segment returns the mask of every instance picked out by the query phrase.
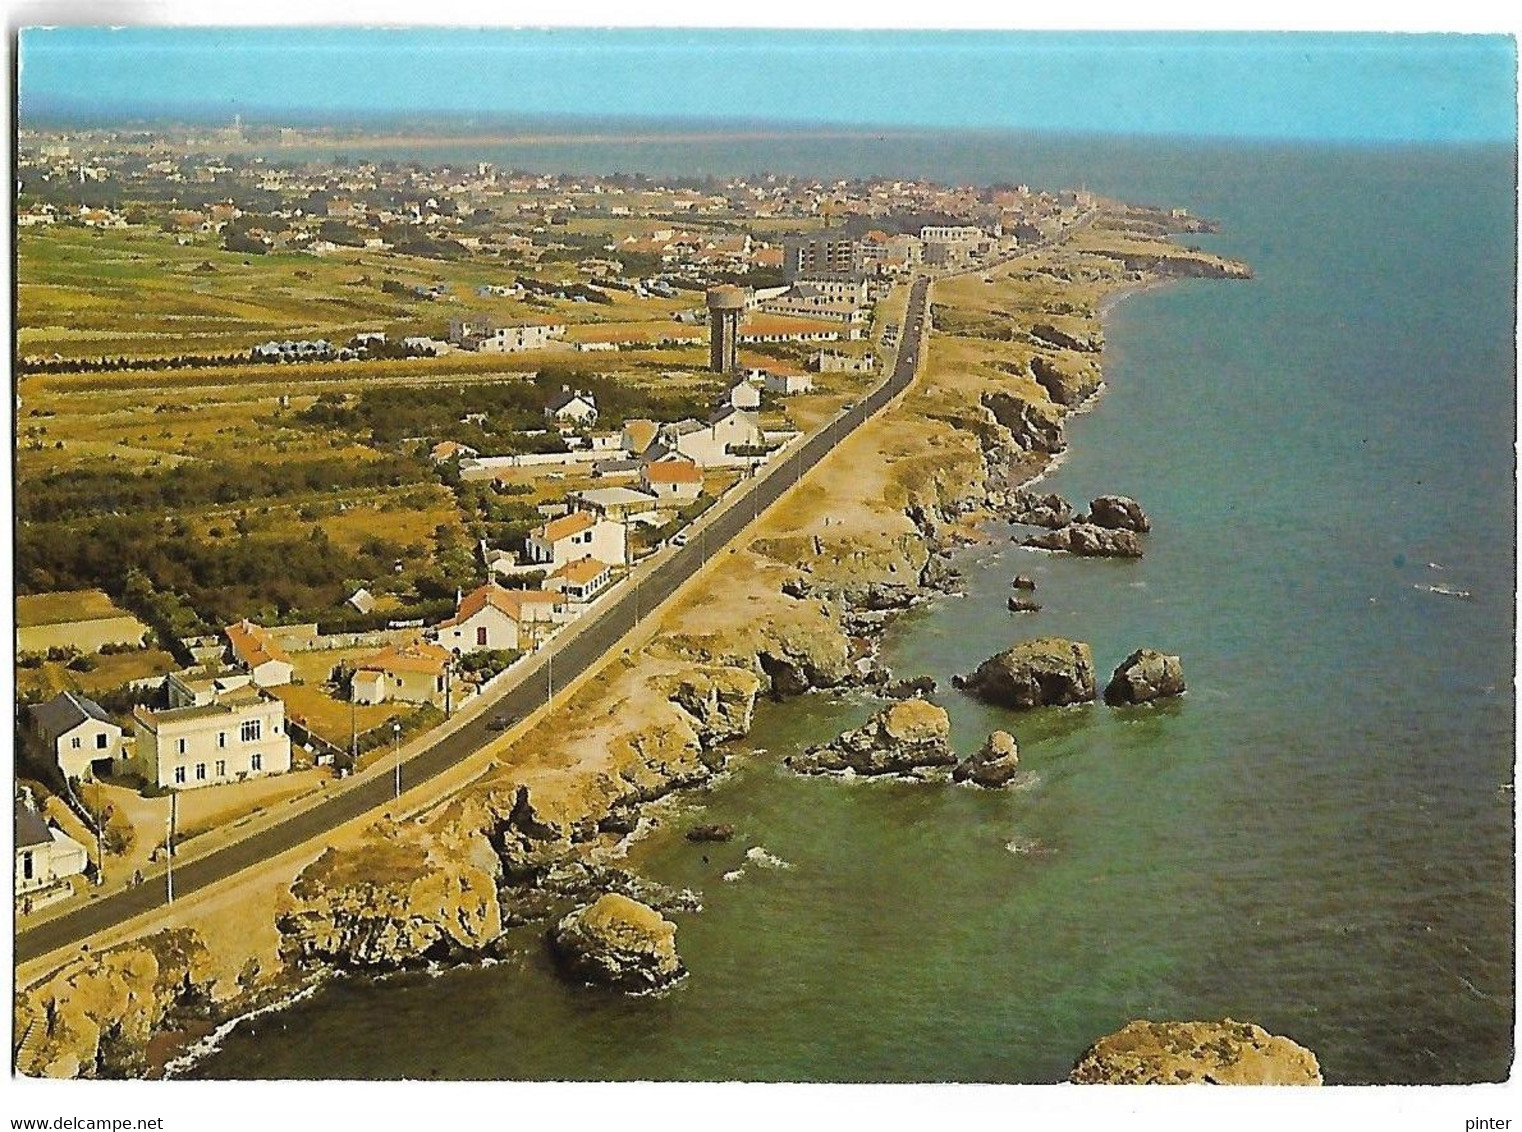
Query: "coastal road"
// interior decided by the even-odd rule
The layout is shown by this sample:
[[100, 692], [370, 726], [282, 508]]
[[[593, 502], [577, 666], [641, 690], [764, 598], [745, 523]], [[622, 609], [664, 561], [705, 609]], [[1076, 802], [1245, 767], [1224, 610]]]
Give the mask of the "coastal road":
[[[688, 530], [688, 541], [648, 574], [624, 581], [618, 598], [593, 613], [576, 634], [558, 645], [553, 639], [545, 645], [543, 661], [475, 717], [404, 762], [404, 787], [408, 790], [448, 770], [499, 736], [488, 727], [496, 714], [521, 718], [549, 702], [554, 692], [601, 663], [610, 649], [707, 561], [726, 550], [727, 544], [841, 442], [908, 387], [918, 367], [928, 315], [929, 277], [919, 276], [911, 286], [898, 353], [890, 374], [866, 396], [848, 407], [750, 485], [743, 502], [700, 517]], [[382, 774], [227, 846], [175, 867], [175, 893], [180, 898], [275, 857], [394, 800], [393, 778]], [[15, 940], [15, 963], [27, 962], [166, 904], [166, 891], [156, 882], [119, 891], [24, 931]]]

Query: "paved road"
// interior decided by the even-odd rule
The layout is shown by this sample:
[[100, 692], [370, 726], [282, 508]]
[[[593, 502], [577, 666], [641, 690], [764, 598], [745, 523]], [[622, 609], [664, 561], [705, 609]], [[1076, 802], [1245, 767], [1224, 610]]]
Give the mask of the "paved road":
[[[912, 285], [898, 354], [891, 374], [870, 393], [788, 455], [771, 473], [750, 487], [751, 507], [739, 502], [716, 515], [702, 517], [690, 530], [688, 542], [637, 583], [626, 581], [618, 589], [628, 591], [594, 615], [578, 634], [562, 644], [547, 644], [548, 662], [505, 691], [491, 708], [403, 763], [403, 785], [408, 789], [436, 776], [485, 746], [494, 736], [487, 724], [497, 714], [524, 716], [546, 702], [553, 686], [562, 687], [600, 662], [609, 649], [707, 560], [725, 550], [727, 544], [842, 440], [907, 388], [917, 368], [927, 313], [928, 278], [920, 277]], [[369, 780], [240, 841], [175, 868], [175, 891], [182, 897], [274, 857], [394, 800], [393, 778], [386, 774]], [[15, 962], [26, 962], [162, 905], [166, 895], [162, 884], [148, 883], [103, 898], [25, 931], [16, 939]]]

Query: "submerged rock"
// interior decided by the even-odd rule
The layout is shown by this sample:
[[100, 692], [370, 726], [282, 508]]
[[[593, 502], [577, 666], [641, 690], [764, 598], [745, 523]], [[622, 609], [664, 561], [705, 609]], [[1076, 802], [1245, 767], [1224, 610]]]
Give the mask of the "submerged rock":
[[934, 678], [927, 675], [903, 679], [886, 685], [883, 689], [883, 694], [894, 699], [906, 699], [917, 696], [927, 696], [936, 692], [937, 684]]
[[954, 677], [953, 684], [988, 702], [1017, 709], [1088, 702], [1094, 700], [1096, 683], [1091, 649], [1086, 643], [1051, 637], [1025, 641], [984, 661], [973, 674]]
[[1104, 692], [1105, 702], [1112, 705], [1139, 704], [1160, 698], [1178, 696], [1186, 690], [1181, 661], [1178, 656], [1144, 648], [1134, 651], [1115, 670]]
[[1008, 732], [997, 730], [989, 735], [980, 749], [957, 766], [953, 773], [954, 780], [959, 782], [968, 781], [986, 788], [997, 788], [1008, 784], [1018, 773], [1019, 754], [1016, 740]]
[[787, 766], [798, 773], [811, 774], [850, 771], [863, 775], [906, 774], [925, 768], [954, 765], [956, 757], [948, 745], [949, 719], [944, 709], [925, 700], [916, 698], [896, 702], [881, 709], [859, 728], [847, 731], [830, 743], [812, 747], [785, 760]]
[[1257, 1025], [1225, 1019], [1219, 1022], [1167, 1022], [1133, 1021], [1117, 1032], [1099, 1040], [1080, 1057], [1068, 1079], [1079, 1084], [1153, 1084], [1322, 1085], [1321, 1069], [1314, 1053], [1288, 1038], [1272, 1035]]
[[1101, 527], [1147, 533], [1151, 528], [1150, 519], [1138, 503], [1130, 497], [1115, 495], [1104, 495], [1091, 500], [1089, 522]]
[[1135, 532], [1128, 530], [1114, 530], [1089, 523], [1074, 523], [1061, 528], [1032, 536], [1022, 541], [1025, 546], [1070, 553], [1082, 556], [1141, 558], [1144, 548]]
[[669, 985], [687, 974], [673, 942], [677, 926], [648, 906], [616, 893], [605, 893], [592, 904], [567, 914], [551, 932], [551, 943], [564, 971], [575, 979], [628, 993], [649, 992]]
[[735, 832], [733, 825], [720, 823], [695, 826], [688, 830], [685, 835], [686, 839], [693, 842], [726, 842], [734, 838]]

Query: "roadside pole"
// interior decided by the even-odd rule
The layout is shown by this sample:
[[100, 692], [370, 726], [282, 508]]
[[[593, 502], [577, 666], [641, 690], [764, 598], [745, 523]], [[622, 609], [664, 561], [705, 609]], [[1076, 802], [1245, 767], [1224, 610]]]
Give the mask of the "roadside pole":
[[166, 853], [167, 867], [166, 871], [167, 885], [167, 903], [172, 905], [174, 901], [173, 876], [174, 850], [174, 842], [177, 808], [177, 791], [170, 795], [170, 809], [167, 827], [166, 846]]

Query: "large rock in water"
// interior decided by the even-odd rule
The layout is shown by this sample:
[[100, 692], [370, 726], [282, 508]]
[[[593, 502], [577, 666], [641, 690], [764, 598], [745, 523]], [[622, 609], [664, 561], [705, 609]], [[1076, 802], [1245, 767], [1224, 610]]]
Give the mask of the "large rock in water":
[[859, 728], [845, 732], [832, 742], [810, 748], [785, 760], [787, 766], [798, 773], [811, 774], [850, 771], [863, 775], [908, 774], [923, 768], [954, 765], [956, 757], [948, 745], [949, 719], [944, 709], [923, 699], [914, 698], [896, 702], [881, 709]]
[[1144, 548], [1135, 532], [1128, 530], [1114, 530], [1089, 523], [1075, 523], [1025, 539], [1022, 545], [1043, 549], [1066, 552], [1082, 556], [1141, 558]]
[[1186, 690], [1181, 661], [1178, 656], [1144, 648], [1134, 651], [1116, 668], [1104, 693], [1105, 703], [1113, 705], [1138, 704], [1164, 697], [1178, 696]]
[[1018, 709], [1088, 702], [1095, 698], [1096, 683], [1092, 652], [1088, 644], [1055, 637], [1025, 641], [984, 661], [972, 675], [954, 677], [954, 684], [991, 703]]
[[1017, 744], [1013, 736], [1003, 730], [996, 730], [989, 735], [980, 749], [957, 766], [953, 773], [953, 780], [960, 782], [969, 781], [979, 786], [996, 789], [1007, 784], [1018, 774], [1019, 754]]
[[1127, 530], [1143, 533], [1150, 531], [1151, 525], [1149, 518], [1138, 503], [1130, 497], [1115, 495], [1104, 495], [1091, 500], [1089, 522], [1105, 528]]
[[1288, 1038], [1272, 1035], [1257, 1025], [1227, 1019], [1219, 1022], [1167, 1022], [1133, 1021], [1119, 1031], [1099, 1040], [1079, 1058], [1068, 1079], [1077, 1084], [1156, 1084], [1321, 1085], [1323, 1081], [1316, 1055]]
[[677, 926], [646, 905], [616, 893], [605, 893], [590, 905], [571, 912], [560, 921], [551, 934], [551, 942], [564, 971], [576, 979], [628, 993], [641, 993], [661, 989], [687, 974], [673, 943]]

